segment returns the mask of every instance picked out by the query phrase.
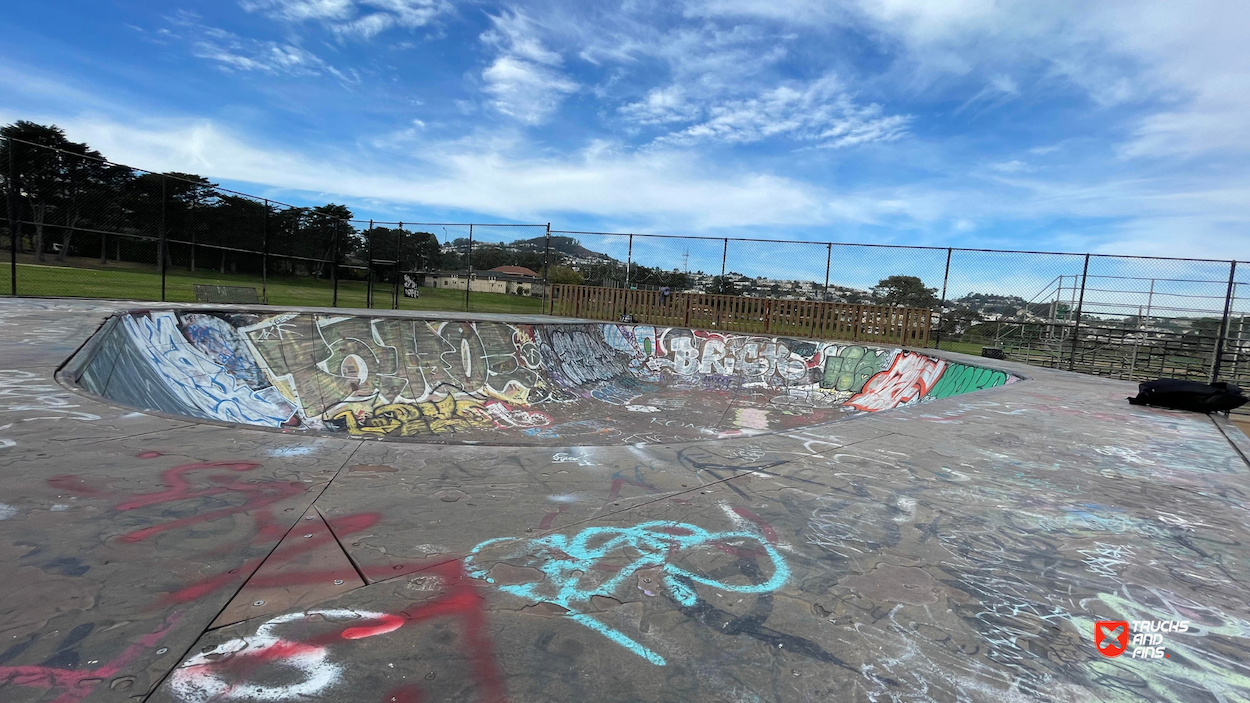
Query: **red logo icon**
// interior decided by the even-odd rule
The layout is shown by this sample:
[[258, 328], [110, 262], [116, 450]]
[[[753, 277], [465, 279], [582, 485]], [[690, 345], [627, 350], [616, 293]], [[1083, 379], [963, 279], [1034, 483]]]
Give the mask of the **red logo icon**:
[[1129, 626], [1127, 621], [1097, 621], [1095, 625], [1095, 640], [1098, 651], [1106, 657], [1116, 657], [1120, 655], [1127, 649], [1129, 640]]

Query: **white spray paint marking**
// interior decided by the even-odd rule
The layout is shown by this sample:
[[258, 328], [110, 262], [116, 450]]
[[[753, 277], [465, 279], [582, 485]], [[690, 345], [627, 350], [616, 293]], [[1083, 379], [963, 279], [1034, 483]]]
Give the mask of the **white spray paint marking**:
[[578, 454], [574, 454], [563, 452], [558, 452], [552, 455], [552, 463], [576, 463], [582, 466], [596, 466], [597, 464], [589, 457]]
[[0, 503], [0, 520], [10, 519], [18, 514], [18, 509], [15, 507], [4, 503]]
[[903, 513], [893, 518], [895, 522], [900, 522], [909, 523], [914, 521], [917, 502], [914, 498], [903, 496], [899, 496], [896, 501], [896, 505]]
[[[303, 644], [283, 639], [273, 631], [277, 626], [318, 616], [330, 621], [355, 620], [384, 621], [391, 617], [383, 613], [345, 609], [324, 609], [280, 615], [262, 624], [253, 636], [233, 639], [192, 657], [175, 670], [170, 680], [170, 688], [177, 697], [189, 703], [206, 703], [210, 701], [236, 700], [276, 701], [316, 696], [339, 681], [343, 667], [327, 659], [328, 651], [325, 646]], [[244, 682], [229, 683], [219, 670], [224, 662], [257, 657], [258, 664], [292, 669], [299, 677], [294, 681], [275, 686], [265, 686]]]
[[[76, 398], [49, 379], [44, 378], [33, 372], [21, 370], [0, 370], [0, 412], [21, 413], [23, 421], [36, 420], [54, 420], [71, 419], [83, 421], [100, 420], [100, 415], [72, 409], [82, 407], [72, 401]], [[27, 416], [33, 412], [41, 413], [34, 417]]]
[[[759, 534], [762, 541], [763, 537], [762, 529], [758, 525], [739, 514], [725, 501], [718, 501], [718, 505], [726, 516], [733, 524], [737, 531], [755, 534]], [[797, 550], [790, 544], [779, 541], [774, 546], [779, 550], [797, 554]]]

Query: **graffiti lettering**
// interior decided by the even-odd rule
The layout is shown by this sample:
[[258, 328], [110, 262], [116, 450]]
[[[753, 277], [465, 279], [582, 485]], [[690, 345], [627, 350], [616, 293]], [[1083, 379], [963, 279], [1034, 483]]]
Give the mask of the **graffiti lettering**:
[[918, 400], [928, 392], [941, 375], [946, 365], [946, 361], [911, 352], [899, 352], [890, 368], [875, 375], [865, 383], [861, 392], [847, 401], [845, 405], [864, 411], [877, 411], [886, 410]]

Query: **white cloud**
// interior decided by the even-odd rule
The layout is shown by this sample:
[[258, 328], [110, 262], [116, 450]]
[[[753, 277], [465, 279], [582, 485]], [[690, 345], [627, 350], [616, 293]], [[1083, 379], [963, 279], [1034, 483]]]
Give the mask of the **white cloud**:
[[804, 85], [782, 86], [765, 92], [755, 97], [720, 101], [699, 110], [680, 102], [675, 96], [663, 93], [649, 95], [647, 103], [626, 105], [623, 113], [644, 123], [677, 120], [693, 112], [703, 113], [696, 123], [660, 138], [658, 142], [685, 145], [702, 142], [751, 143], [775, 137], [783, 137], [809, 143], [821, 148], [836, 148], [876, 141], [891, 141], [900, 137], [905, 131], [911, 117], [900, 115], [886, 115], [880, 105], [857, 105], [832, 75]]
[[700, 115], [701, 109], [688, 101], [684, 89], [676, 84], [650, 90], [643, 100], [622, 106], [619, 111], [625, 119], [636, 124], [645, 125], [692, 121]]
[[682, 151], [626, 152], [599, 142], [566, 157], [541, 157], [526, 153], [518, 139], [498, 136], [453, 142], [424, 142], [411, 150], [420, 157], [398, 160], [377, 155], [365, 163], [357, 153], [340, 159], [308, 156], [294, 151], [258, 147], [207, 120], [112, 120], [95, 115], [56, 118], [76, 140], [84, 140], [116, 161], [159, 171], [174, 170], [199, 173], [210, 178], [252, 183], [269, 194], [278, 189], [317, 194], [321, 198], [374, 199], [398, 206], [465, 210], [483, 217], [540, 222], [564, 213], [628, 220], [670, 230], [765, 225], [812, 225], [832, 221], [870, 221], [875, 215], [874, 197], [838, 196], [802, 181], [746, 170], [731, 173]]
[[[874, 37], [898, 58], [895, 78], [899, 84], [951, 86], [943, 77], [981, 76], [986, 88], [968, 100], [968, 104], [1026, 94], [1050, 93], [1057, 80], [1077, 88], [1098, 106], [1133, 108], [1115, 117], [1128, 121], [1128, 133], [1119, 153], [1128, 158], [1168, 158], [1250, 152], [1250, 52], [1244, 51], [1244, 27], [1250, 24], [1250, 4], [1230, 2], [1176, 2], [1169, 0], [1088, 3], [1068, 0], [1040, 3], [1023, 0], [855, 0], [840, 6], [802, 0], [694, 0], [686, 12], [706, 17], [765, 19], [798, 28], [848, 26]], [[993, 84], [1005, 65], [1033, 75], [1028, 84]]]
[[271, 16], [292, 21], [321, 20], [344, 20], [350, 18], [355, 12], [353, 0], [242, 0], [239, 5], [247, 12], [263, 12]]
[[330, 67], [322, 59], [297, 46], [273, 42], [245, 41], [240, 40], [224, 43], [206, 39], [194, 43], [193, 55], [215, 61], [227, 70], [256, 71], [294, 75], [320, 75]]
[[1036, 167], [1021, 160], [1010, 160], [1008, 161], [995, 163], [990, 165], [991, 169], [998, 172], [1010, 174], [1031, 172], [1037, 170]]
[[510, 116], [525, 124], [536, 125], [547, 121], [558, 108], [565, 97], [578, 89], [579, 85], [560, 71], [562, 60], [559, 54], [546, 48], [538, 36], [537, 29], [527, 16], [518, 12], [506, 13], [491, 17], [492, 28], [480, 36], [481, 41], [498, 52], [497, 56], [481, 75], [485, 84], [484, 89], [491, 97], [490, 105], [500, 112]]
[[341, 71], [311, 52], [296, 44], [246, 38], [222, 29], [202, 24], [198, 15], [186, 12], [180, 12], [167, 19], [174, 30], [162, 30], [167, 36], [172, 37], [189, 46], [192, 55], [215, 62], [220, 69], [231, 72], [256, 72], [274, 75], [303, 76], [331, 75], [344, 83], [355, 83], [359, 80], [353, 71]]
[[369, 39], [393, 27], [414, 29], [428, 25], [441, 15], [451, 12], [454, 7], [446, 0], [241, 0], [240, 5], [245, 11], [262, 13], [275, 19], [298, 23], [308, 21], [319, 22], [341, 36]]

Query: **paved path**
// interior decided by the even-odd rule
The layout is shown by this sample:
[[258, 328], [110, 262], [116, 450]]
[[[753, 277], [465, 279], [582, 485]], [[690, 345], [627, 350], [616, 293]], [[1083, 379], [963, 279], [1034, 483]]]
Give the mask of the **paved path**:
[[[293, 428], [263, 429], [135, 411], [62, 386], [53, 373], [124, 302], [0, 300], [0, 559], [6, 575], [0, 597], [0, 700], [5, 701], [832, 701], [1085, 700], [1238, 701], [1250, 699], [1250, 633], [1246, 437], [1205, 416], [1128, 406], [1129, 384], [1000, 362], [1022, 382], [845, 419], [777, 427], [723, 439], [696, 437], [613, 446], [552, 439], [546, 445], [422, 443]], [[1097, 651], [1094, 622], [1122, 620], [1134, 637], [1155, 626], [1164, 658], [1146, 658], [1143, 642], [1112, 659]], [[943, 353], [948, 362], [981, 362]]]

